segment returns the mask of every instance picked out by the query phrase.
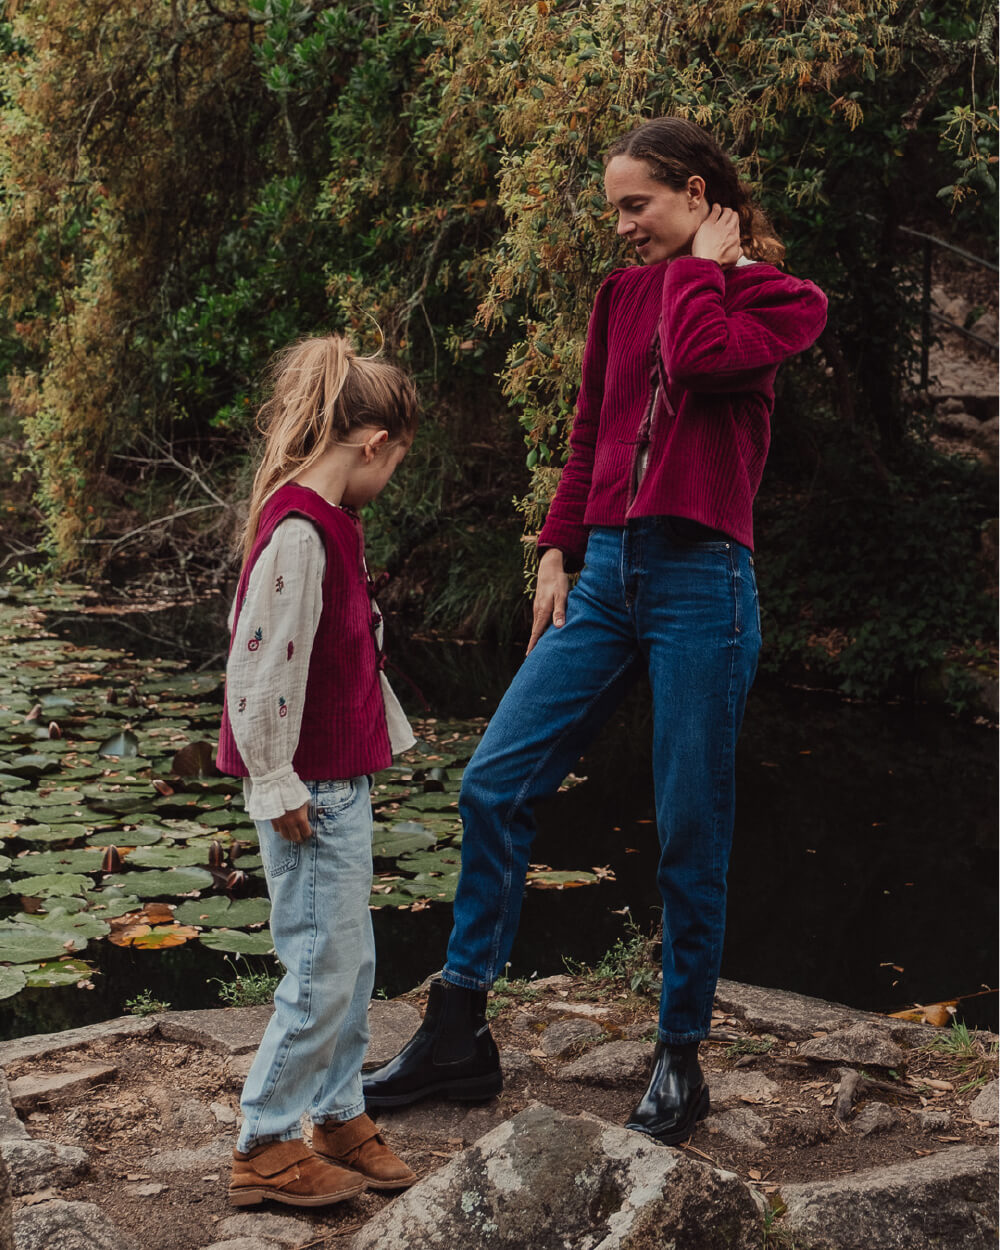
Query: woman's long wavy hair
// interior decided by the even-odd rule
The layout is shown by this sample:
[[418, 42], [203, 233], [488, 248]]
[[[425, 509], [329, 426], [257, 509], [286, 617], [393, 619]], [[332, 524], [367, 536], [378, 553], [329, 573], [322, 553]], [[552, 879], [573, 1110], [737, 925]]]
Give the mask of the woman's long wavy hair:
[[264, 438], [263, 454], [253, 482], [246, 525], [241, 545], [243, 563], [247, 562], [258, 532], [261, 510], [273, 493], [315, 462], [331, 445], [345, 441], [352, 431], [374, 427], [387, 430], [391, 443], [414, 437], [418, 420], [417, 398], [412, 381], [402, 369], [377, 355], [360, 357], [345, 336], [333, 335], [305, 339], [290, 346], [276, 356], [270, 366], [270, 395], [258, 411], [257, 426]]
[[644, 161], [652, 178], [678, 190], [685, 189], [691, 175], [701, 176], [705, 183], [705, 197], [709, 204], [718, 204], [735, 210], [740, 218], [741, 249], [748, 258], [776, 264], [782, 261], [785, 250], [766, 215], [754, 202], [749, 186], [740, 179], [733, 163], [707, 131], [691, 121], [676, 117], [660, 117], [642, 123], [614, 142], [604, 155], [605, 166], [616, 156], [623, 155]]

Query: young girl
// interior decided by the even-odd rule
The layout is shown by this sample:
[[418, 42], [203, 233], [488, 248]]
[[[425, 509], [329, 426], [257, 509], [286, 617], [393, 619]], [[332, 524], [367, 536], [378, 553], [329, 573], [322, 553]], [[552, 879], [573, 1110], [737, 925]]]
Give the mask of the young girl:
[[[708, 1110], [708, 1095], [697, 1058], [698, 1042], [707, 1036], [723, 944], [727, 867], [733, 826], [735, 745], [761, 642], [753, 558], [752, 506], [768, 450], [778, 364], [812, 344], [825, 322], [826, 298], [814, 285], [778, 270], [781, 249], [727, 156], [703, 129], [675, 117], [643, 122], [613, 145], [606, 157], [605, 194], [639, 263], [610, 273], [597, 296], [590, 323], [569, 457], [541, 535], [534, 623], [527, 656], [464, 774], [460, 804], [465, 833], [453, 928], [441, 980], [432, 983], [424, 1024], [399, 1055], [364, 1081], [368, 1106], [400, 1106], [433, 1092], [471, 1099], [489, 1097], [502, 1086], [499, 1057], [485, 1021], [486, 992], [507, 961], [516, 932], [538, 800], [554, 792], [632, 682], [643, 674], [651, 686], [654, 714], [653, 765], [660, 854], [656, 880], [663, 906], [662, 987], [657, 1048], [647, 1089], [627, 1125], [666, 1144], [682, 1141]], [[567, 573], [582, 567], [581, 579], [569, 593]]]
[[[317, 1206], [352, 1197], [367, 1188], [400, 1188], [412, 1184], [416, 1175], [390, 1151], [365, 1113], [360, 1070], [368, 1041], [367, 1011], [374, 978], [374, 942], [368, 902], [372, 877], [370, 775], [414, 743], [412, 733], [382, 671], [381, 626], [365, 565], [359, 510], [381, 492], [413, 441], [417, 420], [416, 397], [408, 377], [386, 360], [357, 356], [345, 338], [332, 336], [301, 341], [277, 358], [272, 396], [260, 411], [266, 449], [254, 480], [235, 604], [218, 762], [220, 770], [243, 778], [247, 812], [255, 820], [272, 905], [271, 928], [275, 951], [287, 971], [275, 993], [275, 1009], [240, 1096], [244, 1119], [234, 1156], [229, 1196], [235, 1206], [258, 1204], [266, 1198], [294, 1206]], [[302, 1139], [300, 1119], [307, 1111], [313, 1123], [311, 1150]]]

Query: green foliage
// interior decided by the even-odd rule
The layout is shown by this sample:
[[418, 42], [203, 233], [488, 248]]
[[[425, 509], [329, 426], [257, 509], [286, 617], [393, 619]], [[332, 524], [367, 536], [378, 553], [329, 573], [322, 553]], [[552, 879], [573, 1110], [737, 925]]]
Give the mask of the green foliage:
[[125, 1001], [124, 1009], [127, 1014], [143, 1017], [165, 1011], [170, 1010], [171, 1003], [155, 998], [149, 990], [143, 991]]
[[[92, 556], [123, 502], [156, 516], [211, 464], [216, 495], [245, 492], [244, 449], [266, 359], [296, 336], [347, 328], [368, 349], [383, 344], [417, 373], [427, 418], [409, 472], [385, 498], [372, 524], [373, 553], [410, 580], [405, 603], [439, 629], [502, 636], [517, 632], [517, 568], [557, 486], [574, 405], [588, 313], [600, 279], [624, 259], [601, 188], [602, 155], [611, 140], [640, 118], [669, 110], [710, 126], [734, 153], [788, 246], [789, 268], [816, 279], [831, 297], [831, 322], [818, 348], [784, 372], [778, 419], [795, 454], [772, 497], [765, 500], [772, 663], [825, 661], [809, 639], [842, 631], [849, 641], [827, 665], [849, 692], [873, 692], [935, 665], [943, 652], [983, 635], [970, 561], [950, 564], [961, 603], [954, 631], [933, 624], [923, 586], [970, 541], [981, 517], [978, 488], [950, 488], [958, 469], [924, 469], [919, 415], [906, 391], [915, 343], [917, 257], [898, 230], [902, 224], [995, 237], [995, 14], [960, 0], [917, 9], [888, 0], [848, 0], [832, 8], [793, 0], [682, 0], [668, 11], [643, 0], [538, 0], [513, 6], [497, 0], [359, 0], [250, 0], [237, 4], [132, 0], [109, 8], [72, 0], [24, 0], [0, 27], [0, 361], [24, 429], [53, 557], [64, 565]], [[886, 569], [875, 535], [887, 535], [908, 575], [901, 593], [862, 569], [862, 588], [841, 586], [843, 563], [817, 562], [801, 536], [849, 533], [851, 558]], [[127, 494], [135, 454], [156, 470]], [[940, 557], [929, 554], [929, 523], [948, 527]], [[794, 595], [805, 578], [810, 619]], [[931, 479], [931, 515], [918, 508]]]
[[214, 977], [212, 982], [218, 986], [218, 999], [224, 1006], [241, 1008], [270, 1004], [276, 989], [281, 980], [281, 974], [273, 974], [263, 970], [256, 971], [249, 969], [240, 971], [229, 959], [226, 960], [233, 972], [232, 980], [225, 981]]
[[569, 959], [565, 960], [567, 971], [573, 975], [583, 977], [597, 983], [610, 983], [621, 986], [638, 995], [658, 995], [661, 975], [657, 958], [660, 940], [658, 936], [645, 934], [631, 918], [627, 924], [627, 937], [618, 939], [593, 968]]

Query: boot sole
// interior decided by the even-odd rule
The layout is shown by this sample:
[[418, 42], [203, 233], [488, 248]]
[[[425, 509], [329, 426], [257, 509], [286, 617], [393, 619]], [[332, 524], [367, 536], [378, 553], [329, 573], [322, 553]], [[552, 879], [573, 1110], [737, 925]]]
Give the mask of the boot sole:
[[408, 1093], [393, 1095], [365, 1094], [366, 1106], [370, 1108], [389, 1108], [409, 1105], [427, 1097], [439, 1095], [453, 1101], [486, 1101], [500, 1094], [503, 1086], [502, 1073], [498, 1071], [485, 1076], [454, 1081], [443, 1081]]
[[[408, 1179], [394, 1180], [376, 1180], [359, 1171], [358, 1175], [362, 1176], [369, 1190], [400, 1190], [408, 1188], [415, 1184], [418, 1178], [414, 1173]], [[344, 1168], [350, 1166], [335, 1157], [314, 1149], [314, 1153], [320, 1158], [333, 1165]]]
[[692, 1116], [681, 1126], [673, 1130], [661, 1134], [650, 1131], [647, 1127], [636, 1124], [628, 1123], [625, 1127], [630, 1130], [640, 1132], [664, 1145], [674, 1145], [686, 1141], [691, 1135], [696, 1124], [708, 1116], [710, 1108], [708, 1087], [704, 1086]]
[[330, 1205], [360, 1195], [369, 1187], [363, 1180], [356, 1187], [330, 1195], [310, 1196], [302, 1196], [284, 1193], [264, 1187], [254, 1188], [242, 1187], [235, 1190], [230, 1188], [228, 1194], [230, 1204], [237, 1207], [258, 1205], [268, 1200], [291, 1206], [302, 1207], [312, 1207]]

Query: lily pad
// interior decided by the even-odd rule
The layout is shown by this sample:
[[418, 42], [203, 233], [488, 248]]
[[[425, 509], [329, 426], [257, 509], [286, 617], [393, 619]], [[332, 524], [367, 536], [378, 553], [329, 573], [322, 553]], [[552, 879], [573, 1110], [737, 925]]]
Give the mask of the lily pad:
[[172, 763], [172, 772], [179, 777], [204, 778], [215, 778], [219, 775], [215, 763], [216, 746], [208, 741], [200, 740], [185, 746], [174, 755]]
[[247, 933], [231, 929], [223, 928], [212, 930], [201, 935], [202, 944], [213, 949], [241, 955], [265, 955], [273, 952], [273, 941], [269, 930], [255, 933]]
[[0, 967], [0, 999], [12, 997], [23, 989], [27, 983], [26, 975], [22, 969], [15, 967]]
[[173, 947], [186, 943], [189, 939], [199, 937], [199, 930], [193, 927], [176, 924], [152, 926], [146, 933], [141, 933], [134, 937], [130, 943], [134, 948], [147, 949], [157, 949]]
[[213, 882], [211, 874], [206, 870], [195, 867], [181, 867], [163, 870], [131, 871], [121, 874], [123, 887], [138, 895], [140, 899], [164, 897], [174, 897], [194, 891], [209, 889]]
[[87, 834], [89, 828], [82, 824], [67, 823], [52, 825], [48, 824], [30, 825], [23, 825], [16, 836], [21, 840], [33, 844], [38, 843], [71, 842]]
[[18, 921], [32, 925], [54, 934], [63, 934], [67, 937], [79, 937], [85, 939], [105, 937], [109, 930], [109, 925], [95, 915], [87, 911], [67, 910], [54, 906], [50, 911], [43, 914], [29, 915], [22, 913], [14, 918]]
[[87, 839], [88, 845], [96, 847], [121, 846], [140, 847], [152, 846], [162, 840], [159, 832], [149, 829], [137, 829], [132, 830], [112, 829], [104, 830], [94, 834]]
[[594, 873], [583, 871], [570, 871], [535, 870], [527, 872], [527, 884], [535, 888], [560, 889], [579, 887], [596, 883], [599, 879]]
[[34, 852], [19, 856], [14, 862], [14, 872], [18, 874], [27, 874], [40, 875], [59, 872], [76, 873], [84, 872], [89, 873], [99, 871], [101, 866], [101, 854], [99, 848], [92, 847]]
[[54, 770], [59, 767], [59, 761], [49, 754], [34, 753], [21, 755], [6, 762], [5, 771], [9, 774], [29, 778], [34, 778]]
[[139, 741], [135, 734], [128, 730], [124, 730], [104, 740], [98, 748], [98, 754], [103, 757], [133, 758], [138, 755], [138, 749]]
[[24, 776], [19, 776], [8, 773], [0, 773], [0, 793], [7, 791], [19, 789], [31, 785], [31, 778]]
[[21, 970], [25, 973], [28, 988], [50, 988], [72, 986], [81, 981], [88, 981], [96, 972], [90, 965], [79, 959], [49, 960], [36, 966], [26, 966]]
[[91, 890], [85, 891], [84, 896], [88, 903], [91, 911], [101, 917], [109, 920], [137, 909], [141, 906], [141, 901], [136, 895], [127, 893], [117, 886], [99, 891]]
[[84, 890], [92, 888], [94, 883], [90, 877], [75, 873], [57, 873], [53, 873], [23, 877], [11, 883], [11, 892], [26, 897], [40, 898], [70, 896], [82, 896]]
[[207, 855], [201, 847], [183, 846], [168, 844], [163, 845], [139, 847], [129, 855], [128, 861], [130, 866], [145, 868], [170, 868], [186, 866], [203, 865], [207, 862]]
[[174, 915], [178, 921], [208, 928], [219, 927], [242, 927], [266, 922], [270, 914], [270, 901], [265, 898], [250, 898], [234, 900], [216, 895], [200, 900], [190, 900], [177, 907]]
[[418, 826], [414, 828], [408, 824], [393, 826], [386, 830], [376, 829], [373, 839], [373, 856], [377, 858], [387, 858], [392, 859], [398, 856], [435, 845], [436, 840], [433, 835]]
[[79, 949], [86, 944], [86, 939], [80, 939], [80, 945], [73, 939], [65, 939], [34, 926], [14, 921], [2, 921], [0, 925], [0, 963], [27, 964], [56, 958], [66, 953], [65, 941], [69, 940], [74, 949]]
[[406, 808], [419, 812], [440, 812], [448, 810], [457, 812], [458, 789], [412, 795], [405, 803]]

